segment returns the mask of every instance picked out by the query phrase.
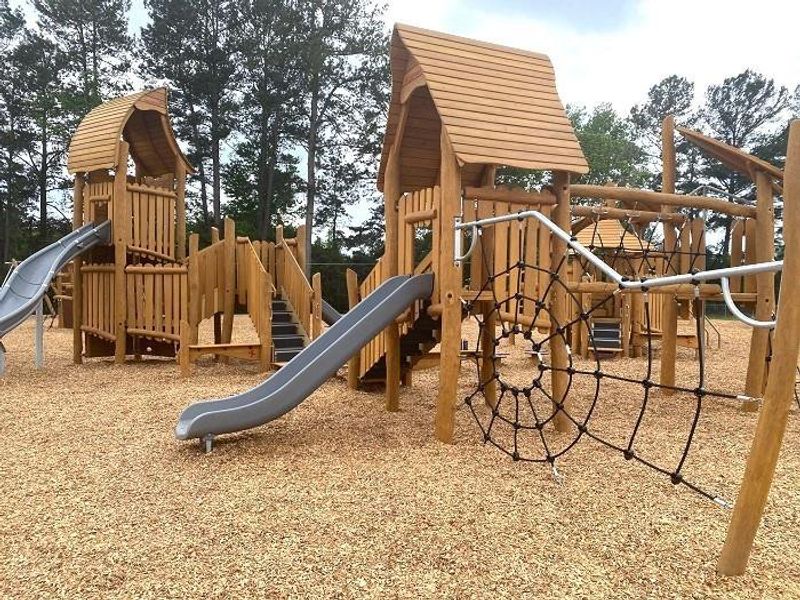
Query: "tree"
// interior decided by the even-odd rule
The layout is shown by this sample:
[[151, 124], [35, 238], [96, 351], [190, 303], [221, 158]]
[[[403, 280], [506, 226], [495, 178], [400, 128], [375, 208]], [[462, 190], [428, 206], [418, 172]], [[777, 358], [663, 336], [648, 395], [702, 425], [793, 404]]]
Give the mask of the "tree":
[[[787, 89], [751, 70], [747, 70], [737, 76], [726, 78], [720, 85], [713, 85], [708, 88], [702, 114], [703, 121], [714, 137], [738, 148], [751, 152], [777, 134], [776, 125], [789, 106], [789, 95]], [[746, 177], [731, 170], [715, 161], [705, 161], [703, 174], [712, 184], [725, 190], [731, 198], [739, 195], [752, 194], [752, 182]], [[709, 227], [724, 227], [724, 236], [722, 242], [722, 251], [726, 252], [729, 245], [732, 221], [731, 217], [714, 215], [709, 220]]]
[[174, 107], [178, 111], [179, 134], [185, 132], [192, 145], [191, 159], [197, 164], [200, 183], [201, 212], [210, 226], [205, 186], [208, 180], [205, 160], [211, 162], [211, 178], [213, 221], [218, 227], [222, 227], [221, 196], [221, 145], [231, 133], [236, 103], [236, 77], [239, 61], [239, 35], [241, 22], [238, 3], [230, 0], [190, 2], [186, 0], [146, 0], [145, 4], [151, 21], [142, 31], [143, 50], [142, 69], [145, 75], [168, 82], [177, 89]]
[[241, 3], [242, 17], [242, 54], [244, 67], [241, 78], [243, 95], [241, 106], [240, 127], [248, 142], [237, 147], [245, 153], [240, 159], [252, 166], [255, 175], [256, 233], [260, 239], [271, 239], [273, 212], [281, 208], [274, 203], [277, 180], [281, 178], [278, 165], [282, 151], [288, 149], [287, 132], [296, 129], [302, 91], [300, 84], [300, 48], [303, 42], [303, 34], [298, 28], [299, 21], [294, 4], [286, 0], [246, 0]]
[[64, 92], [60, 82], [68, 64], [65, 55], [51, 42], [33, 31], [26, 31], [21, 40], [9, 57], [9, 75], [11, 83], [19, 97], [22, 114], [16, 126], [22, 130], [22, 137], [26, 138], [25, 151], [18, 156], [33, 174], [37, 189], [39, 220], [39, 236], [41, 245], [49, 243], [48, 220], [48, 192], [51, 187], [58, 188], [68, 139], [69, 123], [61, 102]]
[[647, 176], [645, 168], [645, 154], [637, 144], [630, 124], [616, 113], [608, 103], [601, 103], [590, 111], [583, 107], [567, 106], [567, 113], [589, 164], [589, 173], [580, 177], [580, 182], [601, 185], [611, 181], [620, 185], [627, 185], [637, 187], [643, 184]]
[[300, 11], [301, 26], [306, 35], [301, 57], [302, 80], [304, 93], [302, 139], [307, 156], [305, 225], [308, 233], [306, 245], [307, 256], [311, 256], [319, 160], [319, 155], [332, 141], [343, 135], [342, 125], [359, 113], [370, 110], [373, 103], [385, 104], [386, 86], [388, 71], [386, 58], [388, 42], [382, 19], [382, 8], [376, 7], [371, 0], [317, 0], [305, 4]]
[[40, 28], [63, 52], [68, 59], [72, 77], [73, 95], [71, 108], [77, 119], [82, 118], [89, 110], [100, 103], [104, 97], [117, 93], [126, 87], [129, 72], [132, 41], [127, 32], [130, 0], [32, 0], [38, 13]]

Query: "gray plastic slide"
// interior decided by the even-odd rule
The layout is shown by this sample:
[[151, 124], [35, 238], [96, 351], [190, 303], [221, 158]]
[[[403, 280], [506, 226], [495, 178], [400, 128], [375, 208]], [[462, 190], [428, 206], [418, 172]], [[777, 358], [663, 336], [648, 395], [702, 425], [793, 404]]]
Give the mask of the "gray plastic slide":
[[357, 352], [401, 314], [415, 301], [431, 297], [433, 286], [433, 274], [415, 276], [397, 276], [389, 279], [342, 317], [282, 368], [258, 386], [241, 394], [222, 399], [200, 402], [186, 408], [180, 416], [174, 432], [179, 440], [201, 438], [205, 443], [206, 450], [210, 450], [213, 435], [239, 431], [265, 424], [285, 414], [297, 406], [331, 376]]
[[321, 305], [322, 311], [322, 319], [327, 325], [331, 326], [337, 322], [343, 316], [336, 309], [323, 299]]
[[111, 229], [110, 220], [99, 225], [89, 224], [70, 233], [56, 242], [40, 250], [19, 264], [0, 289], [0, 338], [18, 326], [29, 316], [34, 313], [46, 292], [53, 278], [67, 263], [86, 250], [100, 243], [109, 243]]

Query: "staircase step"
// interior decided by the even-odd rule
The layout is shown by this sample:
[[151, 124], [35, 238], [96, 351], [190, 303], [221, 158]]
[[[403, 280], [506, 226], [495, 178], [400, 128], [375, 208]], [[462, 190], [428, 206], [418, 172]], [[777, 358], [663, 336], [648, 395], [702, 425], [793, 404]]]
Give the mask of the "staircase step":
[[273, 311], [272, 315], [273, 317], [273, 323], [294, 323], [294, 314], [289, 311]]
[[275, 311], [285, 312], [288, 311], [288, 303], [284, 300], [279, 300], [277, 299], [272, 301], [272, 310]]
[[305, 347], [305, 339], [303, 336], [296, 334], [285, 334], [281, 335], [272, 335], [273, 345], [276, 349], [290, 348]]
[[303, 347], [295, 347], [293, 348], [276, 348], [274, 354], [274, 358], [275, 362], [287, 362], [292, 359], [304, 349]]
[[273, 337], [283, 335], [299, 335], [299, 328], [298, 324], [294, 323], [272, 323], [272, 331]]

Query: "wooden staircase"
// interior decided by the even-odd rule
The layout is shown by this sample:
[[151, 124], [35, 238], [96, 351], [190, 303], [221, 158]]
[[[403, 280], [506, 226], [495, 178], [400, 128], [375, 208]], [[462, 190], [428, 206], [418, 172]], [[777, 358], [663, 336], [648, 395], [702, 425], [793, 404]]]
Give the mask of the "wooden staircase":
[[296, 314], [288, 300], [281, 297], [272, 300], [272, 325], [273, 363], [278, 367], [282, 366], [292, 359], [309, 344], [309, 339], [300, 325]]
[[590, 344], [589, 350], [600, 354], [604, 353], [615, 354], [622, 353], [621, 319], [617, 318], [608, 318], [598, 317], [591, 320], [591, 333], [594, 341], [594, 345]]
[[[401, 361], [401, 375], [404, 376], [413, 369], [414, 365], [438, 344], [440, 321], [434, 319], [426, 313], [427, 303], [420, 311], [415, 311], [416, 315], [414, 320], [400, 337]], [[361, 383], [385, 383], [386, 373], [385, 352], [380, 357], [361, 377]]]

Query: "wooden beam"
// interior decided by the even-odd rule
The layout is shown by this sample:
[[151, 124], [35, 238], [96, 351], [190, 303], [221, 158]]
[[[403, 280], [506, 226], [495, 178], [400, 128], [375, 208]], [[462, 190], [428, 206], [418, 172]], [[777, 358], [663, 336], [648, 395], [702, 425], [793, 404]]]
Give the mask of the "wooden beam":
[[224, 220], [224, 292], [223, 315], [222, 332], [221, 339], [222, 343], [230, 343], [232, 338], [233, 324], [235, 308], [236, 276], [236, 243], [235, 222], [227, 216]]
[[127, 316], [126, 293], [126, 276], [125, 272], [130, 223], [129, 218], [130, 213], [127, 200], [127, 169], [129, 153], [129, 144], [122, 140], [119, 144], [119, 152], [113, 186], [114, 191], [113, 208], [114, 252], [115, 262], [114, 286], [115, 344], [115, 363], [120, 364], [124, 363], [126, 354], [126, 320]]
[[[79, 253], [73, 261], [72, 311], [73, 315], [73, 364], [82, 364], [83, 348], [83, 337], [81, 328], [83, 316], [83, 282], [81, 272], [83, 259]], [[81, 172], [75, 174], [73, 193], [73, 229], [78, 229], [83, 225], [84, 217], [84, 196], [85, 174]]]
[[[359, 303], [359, 290], [356, 272], [348, 268], [346, 271], [346, 276], [348, 300], [348, 306], [351, 310]], [[354, 390], [359, 388], [360, 358], [360, 351], [354, 354], [348, 362], [348, 376], [347, 380], [349, 388]]]
[[435, 434], [438, 440], [447, 443], [452, 443], [454, 433], [456, 400], [458, 392], [458, 380], [460, 368], [461, 318], [461, 306], [462, 270], [454, 263], [455, 237], [452, 227], [455, 218], [460, 211], [461, 187], [461, 170], [445, 128], [442, 128], [440, 137], [441, 159], [440, 168], [441, 210], [439, 222], [441, 227], [440, 246], [440, 265], [439, 270], [442, 311], [441, 340], [441, 360], [435, 422]]
[[[774, 202], [771, 178], [763, 171], [756, 172], [757, 206], [758, 215], [755, 224], [755, 262], [768, 262], [774, 260]], [[751, 342], [745, 388], [745, 394], [752, 398], [759, 398], [763, 393], [766, 380], [767, 358], [769, 351], [769, 330], [754, 327], [751, 334]], [[774, 308], [774, 273], [761, 273], [756, 276], [757, 300], [755, 307], [755, 319], [764, 321], [772, 319]], [[744, 402], [741, 409], [753, 412], [758, 411], [758, 401]]]
[[774, 475], [793, 398], [800, 342], [800, 303], [796, 300], [800, 292], [800, 120], [794, 120], [790, 126], [784, 182], [784, 228], [785, 248], [782, 283], [773, 348], [773, 358], [753, 443], [747, 462], [742, 485], [738, 495], [725, 543], [717, 567], [722, 575], [739, 575], [745, 571], [757, 530], [761, 521]]
[[176, 210], [175, 232], [176, 248], [176, 258], [180, 261], [186, 259], [186, 206], [185, 202], [186, 172], [186, 166], [183, 160], [178, 160], [176, 165], [175, 178]]
[[[384, 270], [386, 278], [396, 276], [400, 269], [398, 252], [400, 231], [397, 204], [401, 194], [400, 151], [409, 110], [409, 104], [405, 102], [402, 106], [392, 147], [389, 152], [384, 174], [384, 191], [386, 238], [384, 257]], [[399, 391], [401, 375], [401, 364], [399, 327], [394, 321], [384, 330], [386, 375], [385, 398], [385, 406], [388, 411], [399, 411]]]
[[500, 187], [465, 187], [463, 192], [465, 199], [482, 201], [503, 202], [536, 206], [541, 205], [554, 205], [556, 202], [556, 197], [550, 192], [546, 190], [539, 192], [532, 192], [522, 188]]
[[673, 193], [621, 187], [612, 187], [582, 184], [571, 186], [571, 197], [598, 198], [613, 198], [627, 202], [638, 201], [665, 206], [701, 209], [705, 209], [734, 216], [755, 217], [757, 213], [755, 207], [741, 205], [717, 198], [702, 196], [681, 195]]
[[[660, 368], [660, 384], [667, 387], [661, 388], [662, 394], [671, 395], [675, 392], [668, 387], [675, 385], [675, 377], [677, 346], [678, 309], [675, 296], [671, 294], [665, 294], [662, 300], [662, 338]], [[674, 118], [670, 115], [663, 120], [662, 127], [662, 165], [663, 169], [662, 182], [663, 196], [673, 195], [675, 190], [676, 164], [676, 155], [674, 137]], [[675, 230], [671, 223], [664, 223], [664, 250], [668, 257], [677, 249], [678, 238]], [[673, 274], [677, 268], [678, 256], [673, 256], [671, 265], [667, 264], [665, 275]], [[661, 209], [665, 212], [672, 212], [672, 205], [666, 204]]]
[[419, 211], [407, 214], [404, 220], [405, 224], [409, 225], [414, 224], [421, 222], [434, 220], [437, 216], [437, 212], [435, 208], [434, 209], [426, 210]]
[[[549, 301], [552, 320], [551, 327], [552, 338], [550, 344], [553, 370], [551, 372], [551, 385], [553, 400], [561, 403], [565, 410], [558, 410], [554, 419], [555, 429], [560, 432], [569, 432], [572, 428], [572, 423], [565, 412], [568, 408], [567, 398], [569, 377], [565, 370], [569, 367], [569, 359], [564, 338], [555, 331], [557, 327], [564, 327], [568, 320], [568, 296], [565, 289], [558, 284], [551, 288]], [[566, 231], [570, 231], [570, 173], [558, 171], [553, 173], [553, 187], [558, 201], [552, 213], [552, 218], [555, 224]], [[551, 268], [557, 268], [557, 276], [563, 282], [567, 277], [567, 243], [556, 236], [551, 237]]]
[[684, 215], [679, 213], [646, 211], [642, 211], [623, 209], [601, 206], [595, 206], [573, 205], [571, 209], [572, 216], [586, 217], [590, 217], [594, 219], [603, 220], [613, 219], [622, 220], [629, 219], [636, 222], [645, 223], [657, 221], [661, 221], [675, 223], [683, 223], [689, 218]]

